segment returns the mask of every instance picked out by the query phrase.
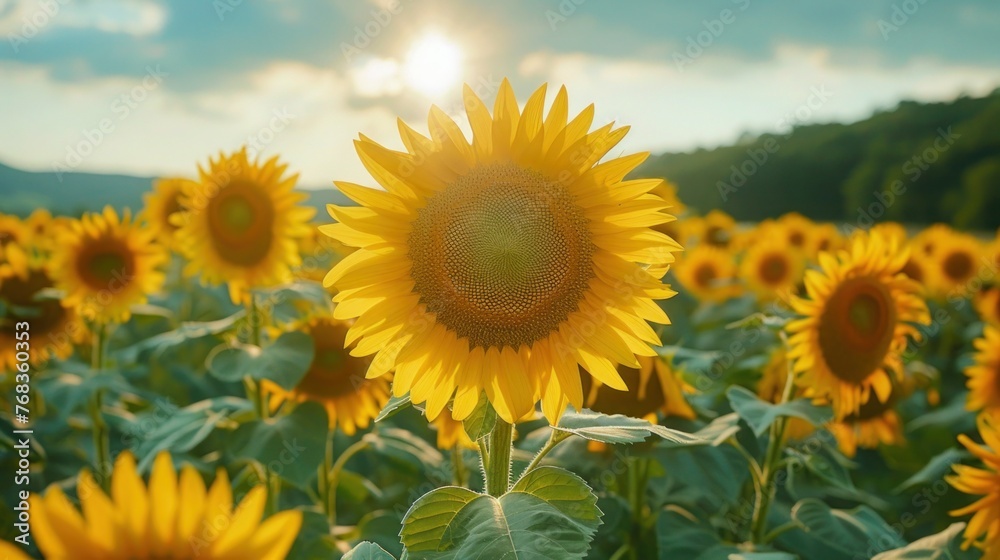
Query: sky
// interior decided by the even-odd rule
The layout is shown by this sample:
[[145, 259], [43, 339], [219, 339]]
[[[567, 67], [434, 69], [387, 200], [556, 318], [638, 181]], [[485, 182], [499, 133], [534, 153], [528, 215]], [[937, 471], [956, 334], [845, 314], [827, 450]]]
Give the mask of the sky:
[[548, 82], [550, 102], [560, 84], [567, 86], [572, 111], [596, 104], [595, 125], [612, 121], [632, 127], [620, 150], [685, 151], [731, 143], [746, 134], [785, 130], [801, 123], [857, 120], [904, 100], [940, 101], [964, 94], [981, 96], [1000, 86], [1000, 4], [994, 0], [685, 0], [530, 0], [502, 2], [469, 0], [0, 0], [0, 162], [27, 170], [108, 172], [155, 176], [190, 176], [212, 155], [246, 145], [260, 157], [280, 156], [308, 187], [326, 187], [335, 179], [371, 184], [351, 144], [360, 133], [398, 149], [397, 117], [424, 131], [429, 106], [436, 103], [468, 129], [461, 114], [461, 83], [467, 83], [491, 104], [501, 78], [510, 78], [521, 103], [540, 85]]

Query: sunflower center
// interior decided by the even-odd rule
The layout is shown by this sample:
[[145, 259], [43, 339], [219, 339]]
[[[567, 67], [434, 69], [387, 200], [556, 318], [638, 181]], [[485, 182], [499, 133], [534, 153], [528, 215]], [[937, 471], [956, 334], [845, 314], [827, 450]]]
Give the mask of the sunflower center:
[[789, 269], [787, 261], [782, 255], [776, 254], [769, 255], [761, 262], [760, 269], [761, 278], [767, 283], [772, 285], [781, 283], [787, 276]]
[[331, 399], [351, 395], [365, 379], [368, 364], [367, 360], [350, 356], [343, 346], [347, 331], [347, 326], [341, 323], [323, 320], [308, 329], [313, 338], [315, 354], [309, 369], [294, 391], [320, 399]]
[[799, 248], [803, 247], [805, 243], [805, 237], [804, 233], [800, 231], [795, 230], [790, 233], [788, 239], [791, 245]]
[[6, 315], [0, 319], [0, 334], [14, 338], [14, 325], [21, 321], [30, 321], [32, 332], [40, 336], [52, 332], [62, 324], [67, 315], [67, 310], [55, 299], [35, 299], [40, 291], [53, 286], [51, 279], [43, 272], [38, 270], [31, 270], [26, 279], [16, 275], [6, 278], [0, 285], [0, 299], [8, 304]]
[[135, 272], [135, 260], [131, 250], [120, 241], [106, 238], [93, 241], [80, 252], [76, 262], [77, 272], [82, 280], [91, 288], [97, 290], [105, 290], [120, 289], [129, 284]]
[[0, 230], [0, 247], [4, 247], [14, 239], [13, 233], [4, 230]]
[[415, 219], [408, 243], [415, 291], [437, 320], [476, 347], [529, 345], [549, 335], [578, 308], [593, 272], [590, 258], [594, 250], [586, 218], [563, 185], [549, 181], [538, 173], [508, 162], [477, 167], [429, 199]]
[[897, 318], [897, 313], [890, 293], [886, 287], [875, 278], [861, 277], [845, 280], [830, 297], [820, 318], [819, 335], [819, 344], [823, 358], [834, 375], [843, 381], [854, 384], [858, 384], [883, 365], [893, 339]]
[[974, 266], [973, 259], [970, 255], [964, 252], [955, 252], [947, 256], [943, 264], [943, 269], [946, 275], [953, 281], [962, 281], [968, 278], [973, 271]]
[[695, 270], [694, 277], [696, 285], [702, 288], [710, 288], [712, 283], [718, 277], [714, 266], [709, 263], [703, 263]]
[[710, 245], [720, 247], [725, 247], [728, 243], [728, 232], [723, 228], [714, 225], [708, 227], [705, 234], [705, 241]]
[[269, 254], [274, 237], [275, 210], [270, 199], [260, 186], [255, 183], [244, 181], [235, 181], [222, 188], [218, 195], [210, 200], [207, 211], [212, 244], [224, 261], [240, 266], [251, 266], [259, 263]]

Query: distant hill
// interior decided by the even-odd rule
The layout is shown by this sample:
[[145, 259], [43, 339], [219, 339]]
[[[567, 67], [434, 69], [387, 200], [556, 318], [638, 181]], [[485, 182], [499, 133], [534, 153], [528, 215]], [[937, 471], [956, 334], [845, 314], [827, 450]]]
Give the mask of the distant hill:
[[[36, 208], [45, 207], [55, 214], [77, 216], [86, 211], [99, 210], [109, 203], [120, 210], [126, 207], [136, 210], [143, 206], [143, 195], [151, 189], [153, 177], [87, 173], [78, 172], [59, 174], [52, 172], [27, 172], [0, 164], [0, 212], [25, 216]], [[325, 205], [329, 203], [339, 204], [350, 203], [348, 199], [334, 188], [320, 189], [301, 189], [310, 195], [306, 203], [317, 208], [321, 219], [326, 216]]]
[[984, 98], [961, 97], [952, 102], [925, 104], [905, 100], [896, 107], [852, 124], [816, 124], [797, 127], [787, 135], [766, 134], [734, 145], [685, 153], [668, 153], [649, 159], [635, 174], [666, 177], [677, 184], [681, 200], [701, 211], [720, 208], [740, 220], [756, 221], [794, 210], [818, 220], [858, 222], [870, 217], [917, 224], [944, 221], [963, 228], [995, 230], [1000, 224], [1000, 90]]

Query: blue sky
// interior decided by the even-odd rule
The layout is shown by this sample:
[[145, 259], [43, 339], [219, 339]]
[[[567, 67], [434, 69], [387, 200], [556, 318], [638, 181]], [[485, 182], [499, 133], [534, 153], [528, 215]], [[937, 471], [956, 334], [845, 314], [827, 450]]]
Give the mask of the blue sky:
[[396, 115], [419, 127], [433, 102], [455, 115], [462, 81], [475, 85], [490, 99], [500, 77], [510, 77], [522, 102], [541, 82], [567, 85], [574, 109], [596, 102], [598, 119], [632, 125], [623, 149], [684, 150], [729, 143], [744, 133], [786, 128], [797, 122], [854, 120], [904, 99], [945, 100], [962, 93], [980, 95], [1000, 86], [1000, 5], [994, 0], [880, 0], [836, 2], [812, 0], [723, 0], [687, 1], [555, 0], [500, 2], [457, 0], [0, 0], [0, 123], [0, 162], [35, 170], [61, 169], [160, 175], [190, 175], [211, 154], [250, 142], [261, 155], [280, 154], [309, 186], [328, 185], [333, 179], [365, 180], [351, 143], [359, 132], [396, 147]]

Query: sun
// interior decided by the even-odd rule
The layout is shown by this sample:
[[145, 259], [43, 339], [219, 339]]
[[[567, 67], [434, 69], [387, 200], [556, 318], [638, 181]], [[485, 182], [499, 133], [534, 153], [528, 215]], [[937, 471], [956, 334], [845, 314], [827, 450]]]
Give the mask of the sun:
[[406, 85], [415, 90], [428, 95], [436, 95], [452, 89], [458, 84], [462, 62], [462, 52], [456, 44], [437, 34], [428, 34], [417, 40], [411, 47], [405, 58], [403, 69], [403, 77]]

